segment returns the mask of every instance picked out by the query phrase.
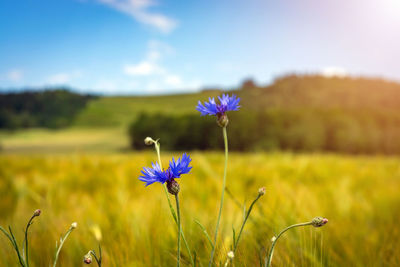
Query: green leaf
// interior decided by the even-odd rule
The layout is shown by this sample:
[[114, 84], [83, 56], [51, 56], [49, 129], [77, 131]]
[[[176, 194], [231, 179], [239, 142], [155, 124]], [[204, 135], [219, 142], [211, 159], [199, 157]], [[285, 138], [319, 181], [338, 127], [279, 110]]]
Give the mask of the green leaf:
[[197, 220], [195, 220], [196, 224], [200, 225], [199, 226], [202, 230], [209, 242], [212, 248], [214, 249], [214, 246], [212, 241], [204, 226]]

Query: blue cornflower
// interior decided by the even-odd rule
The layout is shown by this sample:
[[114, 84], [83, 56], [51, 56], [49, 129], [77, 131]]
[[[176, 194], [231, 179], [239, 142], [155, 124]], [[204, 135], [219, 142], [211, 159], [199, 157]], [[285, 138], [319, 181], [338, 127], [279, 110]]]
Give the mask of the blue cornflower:
[[170, 184], [177, 184], [173, 179], [178, 178], [183, 174], [189, 173], [192, 168], [189, 164], [190, 164], [191, 160], [190, 156], [184, 153], [181, 158], [175, 161], [174, 157], [169, 163], [169, 167], [165, 170], [161, 170], [160, 166], [157, 162], [152, 164], [152, 168], [146, 167], [145, 166], [141, 172], [142, 174], [139, 178], [139, 180], [145, 182], [147, 186], [156, 182], [163, 183], [167, 182], [168, 190]]
[[209, 98], [209, 101], [204, 103], [204, 106], [199, 100], [196, 110], [197, 110], [202, 113], [200, 114], [203, 116], [207, 115], [220, 116], [224, 115], [226, 111], [236, 111], [240, 108], [239, 104], [240, 98], [237, 98], [236, 95], [229, 96], [228, 94], [223, 94], [222, 96], [218, 96], [219, 102], [221, 103], [217, 104], [214, 98]]
[[209, 101], [204, 103], [204, 106], [199, 100], [196, 110], [200, 111], [202, 116], [208, 115], [217, 116], [217, 124], [222, 127], [226, 127], [229, 121], [226, 112], [229, 111], [236, 111], [240, 108], [239, 104], [240, 98], [237, 98], [233, 93], [232, 97], [227, 94], [223, 94], [222, 97], [218, 96], [219, 104], [216, 103], [214, 98], [209, 98]]

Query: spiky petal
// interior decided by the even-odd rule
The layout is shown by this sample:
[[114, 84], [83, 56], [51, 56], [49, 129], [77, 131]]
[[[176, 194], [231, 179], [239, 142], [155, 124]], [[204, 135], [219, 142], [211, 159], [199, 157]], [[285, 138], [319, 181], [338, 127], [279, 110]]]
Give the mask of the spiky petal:
[[239, 103], [241, 98], [237, 98], [236, 95], [229, 96], [228, 94], [223, 94], [222, 96], [218, 96], [219, 104], [216, 103], [214, 98], [209, 98], [209, 101], [203, 104], [199, 100], [197, 107], [196, 105], [196, 110], [200, 112], [202, 116], [208, 115], [217, 116], [221, 116], [226, 113], [224, 112], [231, 111], [236, 111], [240, 108]]

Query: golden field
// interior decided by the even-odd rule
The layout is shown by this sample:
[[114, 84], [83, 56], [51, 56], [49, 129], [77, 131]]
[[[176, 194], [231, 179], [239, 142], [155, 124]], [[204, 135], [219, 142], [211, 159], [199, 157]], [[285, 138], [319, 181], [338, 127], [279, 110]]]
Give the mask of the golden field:
[[[329, 223], [321, 228], [308, 227], [291, 230], [280, 239], [275, 251], [273, 265], [278, 266], [399, 266], [400, 236], [400, 159], [396, 157], [364, 156], [347, 156], [324, 154], [256, 153], [231, 153], [229, 160], [227, 184], [230, 194], [226, 195], [217, 254], [218, 262], [224, 263], [232, 242], [232, 226], [238, 231], [243, 218], [243, 204], [249, 205], [256, 195], [259, 187], [265, 186], [268, 192], [257, 203], [245, 228], [235, 260], [235, 266], [259, 266], [259, 260], [269, 247], [271, 237], [283, 228], [294, 223], [308, 221], [317, 215], [329, 218]], [[53, 260], [55, 243], [74, 221], [78, 222], [78, 227], [67, 240], [60, 255], [59, 266], [82, 266], [83, 255], [90, 249], [97, 249], [97, 242], [91, 230], [96, 224], [100, 227], [103, 237], [101, 242], [104, 254], [104, 266], [174, 266], [176, 254], [176, 228], [169, 211], [162, 187], [158, 184], [146, 187], [137, 179], [143, 166], [149, 166], [156, 158], [155, 152], [150, 151], [137, 153], [125, 153], [13, 154], [7, 153], [0, 155], [0, 225], [4, 227], [11, 225], [20, 242], [23, 237], [23, 228], [34, 210], [38, 208], [42, 209], [42, 214], [30, 228], [30, 256], [31, 266], [48, 266]], [[192, 173], [184, 176], [179, 180], [181, 187], [180, 193], [183, 229], [192, 251], [196, 251], [200, 266], [207, 266], [210, 250], [209, 244], [195, 220], [199, 220], [213, 236], [218, 209], [223, 169], [223, 154], [215, 152], [193, 152]], [[17, 258], [7, 239], [2, 235], [0, 239], [0, 252], [1, 266], [17, 266]], [[180, 153], [161, 153], [164, 164], [172, 157]], [[187, 250], [182, 246], [183, 267], [188, 265]]]

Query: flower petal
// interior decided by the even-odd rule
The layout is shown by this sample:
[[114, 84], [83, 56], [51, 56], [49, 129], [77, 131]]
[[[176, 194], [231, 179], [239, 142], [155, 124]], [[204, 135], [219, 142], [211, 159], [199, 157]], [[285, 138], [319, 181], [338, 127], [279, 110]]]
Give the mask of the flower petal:
[[179, 157], [177, 161], [173, 158], [171, 162], [170, 160], [169, 167], [171, 172], [174, 178], [180, 178], [180, 175], [183, 174], [189, 173], [192, 168], [193, 167], [189, 167], [191, 160], [190, 156], [185, 153], [184, 153], [180, 159]]

